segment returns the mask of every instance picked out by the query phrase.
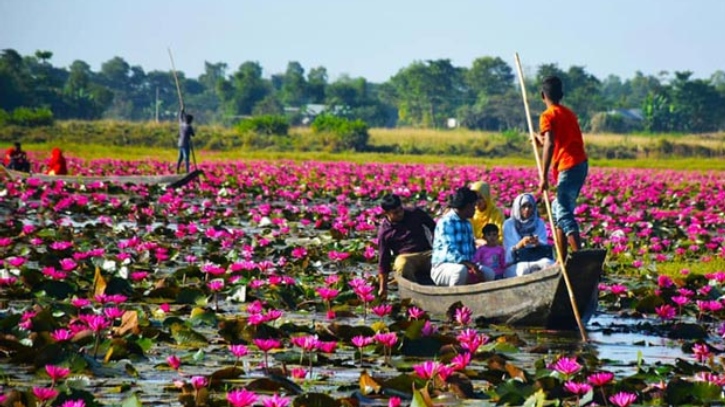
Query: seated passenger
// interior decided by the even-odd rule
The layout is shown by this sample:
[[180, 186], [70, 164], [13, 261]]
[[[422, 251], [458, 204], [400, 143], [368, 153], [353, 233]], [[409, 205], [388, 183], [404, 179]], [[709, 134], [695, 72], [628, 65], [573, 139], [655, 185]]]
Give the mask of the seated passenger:
[[[476, 241], [476, 245], [479, 246], [486, 244], [485, 238], [482, 234], [483, 227], [488, 224], [493, 224], [498, 227], [499, 233], [503, 226], [504, 218], [502, 209], [497, 206], [491, 195], [489, 184], [479, 181], [470, 185], [470, 189], [478, 194], [479, 200], [476, 205], [476, 210], [471, 220]], [[501, 238], [499, 234], [499, 243], [501, 243]]]
[[393, 194], [388, 194], [383, 197], [380, 205], [384, 212], [384, 217], [378, 232], [379, 272], [379, 286], [378, 295], [385, 297], [387, 293], [387, 281], [391, 268], [391, 261], [395, 255], [395, 259], [392, 269], [409, 280], [423, 284], [430, 283], [431, 253], [431, 246], [430, 237], [435, 227], [435, 221], [422, 209], [415, 207], [404, 207], [399, 197]]
[[64, 157], [61, 150], [58, 148], [53, 148], [50, 159], [48, 162], [48, 167], [45, 174], [52, 175], [64, 175], [68, 174], [66, 159]]
[[14, 142], [14, 148], [11, 148], [6, 151], [5, 164], [7, 168], [18, 171], [26, 172], [30, 172], [30, 163], [27, 158], [26, 152], [22, 150], [20, 142]]
[[449, 209], [437, 222], [434, 236], [433, 247], [431, 277], [435, 284], [441, 286], [452, 286], [468, 284], [469, 278], [473, 281], [482, 281], [480, 269], [472, 262], [475, 251], [473, 231], [469, 220], [473, 216], [478, 198], [477, 194], [466, 187], [461, 187], [455, 191], [454, 195], [450, 197], [448, 205]]
[[505, 278], [521, 276], [540, 270], [554, 264], [551, 246], [547, 244], [547, 235], [545, 222], [539, 218], [535, 199], [532, 194], [525, 193], [516, 197], [512, 206], [510, 217], [503, 224], [503, 243], [506, 255], [506, 262], [508, 266], [504, 274]]

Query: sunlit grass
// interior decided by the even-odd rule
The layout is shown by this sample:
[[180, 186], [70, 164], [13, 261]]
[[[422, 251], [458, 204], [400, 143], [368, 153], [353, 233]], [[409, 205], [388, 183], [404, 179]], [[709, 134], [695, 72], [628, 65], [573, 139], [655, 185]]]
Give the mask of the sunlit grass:
[[[195, 150], [197, 163], [222, 160], [279, 160], [306, 161], [310, 160], [325, 161], [345, 161], [359, 163], [377, 162], [384, 163], [465, 165], [498, 166], [535, 166], [535, 159], [532, 152], [530, 157], [501, 157], [493, 158], [447, 155], [414, 155], [375, 153], [362, 153], [346, 152], [342, 153], [312, 152], [249, 151], [242, 149], [225, 151], [205, 151]], [[65, 151], [66, 155], [86, 160], [103, 159], [137, 160], [152, 159], [173, 162], [177, 160], [178, 150], [171, 148], [160, 148], [70, 143], [59, 143], [54, 145], [42, 144], [24, 144], [25, 149], [36, 153], [36, 156], [47, 157], [52, 147], [58, 146]], [[725, 160], [697, 158], [672, 158], [667, 159], [604, 160], [594, 159], [591, 162], [592, 167], [626, 168], [644, 168], [686, 170], [725, 170]]]

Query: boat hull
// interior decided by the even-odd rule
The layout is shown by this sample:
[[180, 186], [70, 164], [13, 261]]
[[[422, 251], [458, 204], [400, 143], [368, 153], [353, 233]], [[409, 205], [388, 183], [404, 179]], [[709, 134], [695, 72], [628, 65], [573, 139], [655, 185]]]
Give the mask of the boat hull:
[[176, 188], [184, 186], [195, 179], [203, 173], [200, 169], [184, 174], [154, 175], [128, 175], [124, 176], [118, 175], [96, 176], [72, 175], [51, 175], [35, 173], [27, 173], [6, 169], [4, 169], [10, 178], [15, 179], [37, 179], [44, 182], [49, 182], [62, 181], [68, 183], [89, 184], [98, 182], [109, 183], [115, 183], [121, 185], [129, 184], [140, 185], [160, 185], [169, 188]]
[[[484, 317], [488, 322], [522, 326], [535, 326], [556, 329], [577, 329], [578, 325], [571, 306], [571, 300], [559, 264], [525, 276], [463, 286], [445, 287], [421, 285], [398, 276], [399, 295], [401, 299], [410, 298], [414, 304], [435, 315], [445, 315], [452, 305], [459, 302], [472, 310], [474, 318]], [[570, 254], [565, 267], [569, 276], [577, 306], [582, 322], [586, 323], [596, 310], [598, 294], [598, 286], [602, 271], [602, 265], [607, 251], [599, 249], [589, 249]]]

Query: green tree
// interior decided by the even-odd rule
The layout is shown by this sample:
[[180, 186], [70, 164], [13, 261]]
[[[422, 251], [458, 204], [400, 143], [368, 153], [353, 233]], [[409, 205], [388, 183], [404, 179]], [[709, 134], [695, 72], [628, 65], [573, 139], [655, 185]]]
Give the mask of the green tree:
[[444, 125], [446, 118], [454, 116], [457, 109], [462, 103], [464, 94], [463, 72], [461, 68], [454, 67], [448, 59], [416, 62], [401, 70], [389, 80], [395, 92], [394, 100], [397, 107], [399, 120], [404, 124], [427, 127], [439, 127]]
[[465, 81], [469, 88], [474, 92], [477, 97], [482, 95], [487, 96], [498, 95], [502, 95], [509, 91], [513, 88], [513, 83], [514, 77], [512, 69], [506, 62], [499, 57], [493, 57], [488, 56], [478, 58], [474, 60], [472, 66], [465, 74]]
[[293, 61], [289, 62], [285, 73], [282, 79], [281, 100], [285, 105], [292, 106], [300, 106], [306, 103], [307, 82], [304, 75], [304, 69], [299, 62]]
[[328, 76], [326, 68], [321, 66], [310, 69], [310, 70], [307, 76], [307, 97], [308, 103], [319, 104], [324, 103], [326, 95], [326, 89], [328, 85]]
[[705, 132], [718, 130], [725, 112], [725, 99], [720, 95], [715, 87], [707, 81], [701, 79], [691, 80], [692, 72], [685, 71], [683, 72], [675, 72], [675, 78], [671, 84], [671, 96], [674, 108], [676, 123], [673, 130], [689, 132]]
[[32, 87], [30, 74], [21, 55], [16, 51], [12, 49], [4, 49], [0, 55], [0, 108], [7, 111], [11, 111], [18, 107], [30, 105], [32, 102], [32, 96], [30, 90]]
[[270, 92], [270, 85], [262, 77], [262, 67], [256, 62], [247, 61], [240, 65], [239, 69], [232, 75], [231, 79], [222, 81], [217, 84], [217, 89], [221, 99], [223, 108], [226, 115], [231, 117], [251, 115], [256, 104], [265, 98]]

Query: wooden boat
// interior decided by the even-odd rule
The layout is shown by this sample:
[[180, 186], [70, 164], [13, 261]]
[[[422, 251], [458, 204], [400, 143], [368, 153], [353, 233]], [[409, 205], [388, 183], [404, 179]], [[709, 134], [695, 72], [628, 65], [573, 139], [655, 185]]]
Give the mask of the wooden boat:
[[[543, 327], [554, 329], [574, 329], [578, 328], [560, 265], [556, 265], [525, 276], [469, 285], [449, 287], [422, 285], [397, 276], [400, 299], [410, 298], [414, 304], [434, 315], [445, 315], [452, 305], [459, 302], [471, 309], [475, 318], [483, 317], [489, 322], [520, 326]], [[570, 254], [565, 264], [582, 322], [584, 325], [596, 310], [598, 298], [598, 290], [606, 249], [586, 249]]]
[[61, 180], [67, 183], [89, 184], [97, 182], [110, 183], [115, 183], [121, 185], [129, 184], [144, 185], [157, 185], [164, 186], [168, 188], [176, 188], [184, 186], [202, 174], [202, 170], [195, 170], [191, 172], [183, 174], [155, 175], [118, 175], [96, 176], [72, 175], [51, 175], [35, 173], [27, 173], [8, 169], [0, 166], [11, 179], [38, 179], [44, 182], [52, 182]]

